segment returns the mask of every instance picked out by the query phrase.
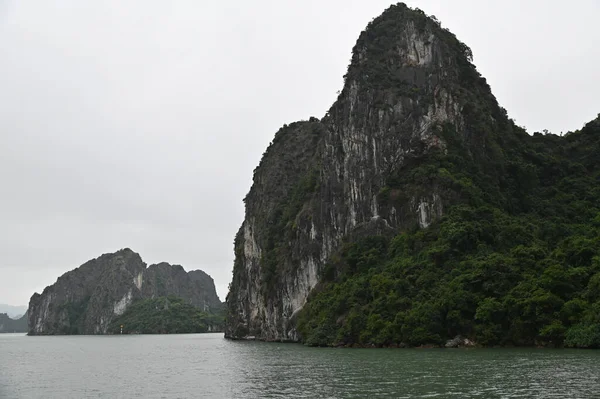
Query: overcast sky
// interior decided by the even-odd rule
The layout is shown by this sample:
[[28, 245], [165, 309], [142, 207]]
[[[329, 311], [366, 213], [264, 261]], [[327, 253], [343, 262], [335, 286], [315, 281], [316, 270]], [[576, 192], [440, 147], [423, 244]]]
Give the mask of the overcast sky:
[[[250, 188], [252, 172], [277, 129], [286, 122], [323, 116], [336, 97], [356, 39], [367, 23], [392, 3], [384, 0], [296, 0], [162, 1], [0, 0], [0, 303], [27, 304], [32, 294], [55, 282], [60, 275], [102, 254], [130, 246], [149, 264], [164, 261], [183, 265], [187, 270], [202, 269], [214, 277], [220, 299], [225, 300], [233, 263], [233, 238], [243, 219], [243, 198]], [[555, 133], [577, 129], [600, 113], [599, 0], [502, 0], [423, 0], [406, 2], [434, 15], [473, 50], [475, 63], [510, 116], [531, 132], [547, 129]]]

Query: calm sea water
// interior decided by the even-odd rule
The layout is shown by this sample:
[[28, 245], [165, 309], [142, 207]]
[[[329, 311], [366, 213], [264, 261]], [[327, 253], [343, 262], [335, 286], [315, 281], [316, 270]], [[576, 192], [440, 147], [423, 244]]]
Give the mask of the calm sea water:
[[171, 335], [37, 337], [0, 333], [0, 397], [5, 398], [257, 398], [549, 398], [600, 398], [600, 351], [513, 349], [336, 349], [308, 348], [301, 345], [226, 341], [221, 334]]

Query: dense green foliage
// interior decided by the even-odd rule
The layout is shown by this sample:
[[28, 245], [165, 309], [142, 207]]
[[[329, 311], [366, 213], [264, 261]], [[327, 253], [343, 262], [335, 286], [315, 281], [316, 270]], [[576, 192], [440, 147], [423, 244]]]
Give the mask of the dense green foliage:
[[120, 333], [120, 326], [123, 325], [123, 333], [156, 334], [181, 333], [201, 333], [209, 331], [221, 331], [224, 320], [224, 314], [213, 314], [202, 311], [198, 308], [187, 303], [182, 298], [171, 296], [138, 301], [129, 306], [123, 314], [112, 321], [108, 331], [115, 334]]
[[460, 143], [449, 140], [448, 153], [429, 155], [399, 175], [383, 193], [433, 181], [454, 195], [454, 201], [441, 220], [426, 229], [413, 228], [392, 238], [372, 237], [346, 245], [326, 268], [320, 288], [311, 296], [300, 317], [299, 328], [306, 343], [313, 345], [361, 344], [377, 346], [403, 344], [409, 345], [440, 344], [457, 335], [469, 337], [483, 345], [550, 345], [600, 349], [600, 117], [580, 130], [562, 137], [550, 134], [512, 135], [519, 138], [494, 161], [495, 173], [485, 173], [487, 165], [468, 156]]

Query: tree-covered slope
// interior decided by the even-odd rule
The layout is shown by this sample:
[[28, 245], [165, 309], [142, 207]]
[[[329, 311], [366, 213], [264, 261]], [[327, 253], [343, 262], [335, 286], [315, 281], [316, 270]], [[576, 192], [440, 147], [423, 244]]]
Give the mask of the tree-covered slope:
[[113, 320], [108, 329], [108, 333], [119, 334], [123, 325], [123, 334], [160, 334], [183, 333], [198, 333], [222, 331], [223, 327], [224, 317], [220, 312], [216, 314], [203, 311], [197, 307], [185, 302], [181, 297], [170, 296], [136, 301], [121, 315]]
[[522, 136], [519, 144], [506, 149], [506, 157], [498, 174], [508, 185], [501, 190], [488, 186], [487, 176], [476, 172], [476, 166], [460, 145], [449, 145], [447, 154], [432, 154], [400, 179], [393, 182], [394, 188], [386, 188], [382, 196], [388, 199], [389, 191], [430, 178], [459, 194], [459, 198], [441, 219], [426, 229], [413, 228], [392, 237], [374, 236], [346, 244], [328, 265], [320, 285], [310, 298], [300, 317], [300, 330], [305, 342], [316, 345], [409, 345], [440, 344], [457, 335], [468, 337], [483, 345], [563, 345], [577, 347], [600, 347], [600, 116], [579, 131], [560, 137], [553, 135]]

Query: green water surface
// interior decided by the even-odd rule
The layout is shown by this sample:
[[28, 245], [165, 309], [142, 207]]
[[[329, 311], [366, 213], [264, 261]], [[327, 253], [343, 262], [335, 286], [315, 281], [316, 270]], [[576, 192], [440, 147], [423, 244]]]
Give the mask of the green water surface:
[[27, 337], [22, 335], [0, 334], [0, 397], [5, 398], [314, 398], [600, 398], [600, 351], [544, 349], [345, 349], [309, 348], [302, 345], [227, 341], [220, 334], [120, 336]]

